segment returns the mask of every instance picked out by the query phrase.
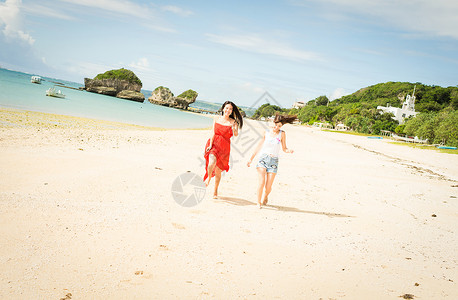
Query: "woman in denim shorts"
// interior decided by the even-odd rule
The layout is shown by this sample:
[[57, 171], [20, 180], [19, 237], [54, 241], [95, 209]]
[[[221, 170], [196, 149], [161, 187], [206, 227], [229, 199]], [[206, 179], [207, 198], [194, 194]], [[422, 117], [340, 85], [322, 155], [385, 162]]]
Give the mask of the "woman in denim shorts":
[[[259, 143], [247, 164], [249, 168], [254, 157], [260, 152], [257, 165], [256, 166], [258, 173], [259, 182], [257, 192], [258, 200], [257, 198], [258, 207], [262, 209], [262, 205], [266, 205], [268, 201], [268, 196], [272, 189], [272, 185], [278, 169], [278, 160], [280, 145], [285, 153], [293, 153], [294, 151], [286, 147], [286, 134], [281, 128], [284, 124], [293, 122], [297, 119], [296, 115], [281, 115], [277, 113], [274, 119], [273, 126], [264, 132], [263, 138]], [[264, 197], [262, 199], [262, 193], [265, 188]]]

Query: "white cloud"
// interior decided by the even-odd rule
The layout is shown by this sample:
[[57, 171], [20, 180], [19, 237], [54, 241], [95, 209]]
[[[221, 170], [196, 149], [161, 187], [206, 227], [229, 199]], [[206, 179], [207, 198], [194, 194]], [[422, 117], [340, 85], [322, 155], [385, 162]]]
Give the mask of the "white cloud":
[[169, 6], [164, 6], [163, 5], [162, 10], [174, 13], [178, 15], [186, 17], [194, 14], [192, 11], [186, 10], [176, 6], [168, 5]]
[[254, 53], [272, 55], [290, 60], [303, 61], [307, 61], [320, 59], [319, 55], [315, 53], [295, 49], [283, 42], [276, 41], [271, 38], [266, 39], [256, 35], [245, 34], [235, 35], [227, 35], [205, 34], [213, 42], [226, 45], [235, 48]]
[[338, 88], [334, 90], [329, 97], [328, 97], [330, 101], [341, 98], [343, 96], [348, 95], [348, 93], [342, 88]]
[[68, 64], [67, 68], [68, 72], [76, 75], [83, 78], [85, 77], [92, 78], [101, 73], [103, 73], [109, 70], [116, 69], [116, 67], [88, 62], [79, 62], [75, 61]]
[[258, 86], [256, 86], [250, 82], [246, 82], [241, 84], [240, 84], [238, 88], [247, 92], [262, 95], [265, 91], [266, 90]]
[[152, 18], [154, 15], [154, 13], [150, 7], [141, 5], [130, 1], [118, 0], [60, 0], [62, 1], [76, 5], [83, 6], [100, 9], [105, 11], [112, 12], [119, 14], [131, 16], [144, 19]]
[[150, 70], [149, 63], [149, 62], [147, 58], [140, 58], [137, 62], [133, 62], [128, 65], [130, 67], [133, 69], [141, 71], [146, 71]]
[[[142, 5], [131, 1], [121, 0], [60, 0], [77, 6], [83, 6], [96, 9], [109, 15], [133, 17], [142, 23], [141, 25], [152, 30], [161, 32], [172, 33], [176, 33], [176, 30], [167, 26], [167, 22], [161, 19], [161, 17], [153, 7], [152, 5]], [[133, 19], [129, 19], [130, 22]]]
[[[394, 26], [403, 30], [408, 30], [412, 32], [417, 32], [429, 35], [446, 36], [458, 39], [458, 1], [454, 0], [412, 0], [408, 1], [390, 0], [315, 0], [320, 6], [324, 6], [323, 13], [334, 16], [337, 18], [344, 16], [343, 20], [354, 19], [355, 17], [364, 18], [378, 24]], [[300, 6], [305, 5], [310, 6], [310, 0], [291, 0], [291, 4]]]
[[27, 33], [22, 30], [22, 23], [20, 14], [21, 0], [6, 0], [5, 2], [0, 4], [0, 28], [2, 28], [2, 31], [5, 36], [10, 39], [18, 39], [27, 43], [30, 45], [34, 45], [35, 39], [31, 35]]
[[66, 20], [72, 20], [76, 19], [74, 17], [57, 10], [49, 7], [34, 3], [27, 3], [27, 5], [22, 6], [22, 9], [27, 13], [31, 15], [34, 15], [48, 17]]

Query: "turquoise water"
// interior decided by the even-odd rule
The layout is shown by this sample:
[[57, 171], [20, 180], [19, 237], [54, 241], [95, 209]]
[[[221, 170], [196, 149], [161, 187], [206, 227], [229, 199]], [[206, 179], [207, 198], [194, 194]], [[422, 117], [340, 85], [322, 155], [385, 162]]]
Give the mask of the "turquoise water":
[[28, 74], [4, 69], [0, 69], [0, 107], [11, 108], [57, 114], [120, 122], [139, 125], [166, 128], [204, 128], [212, 126], [212, 120], [207, 117], [189, 113], [178, 110], [149, 103], [147, 100], [143, 103], [120, 99], [115, 97], [108, 96], [60, 87], [55, 87], [67, 95], [64, 99], [45, 96], [47, 88], [54, 86], [56, 82], [68, 86], [77, 88], [84, 85], [59, 79], [55, 79], [42, 76], [43, 80], [42, 84], [34, 84], [30, 82], [30, 77], [37, 74]]
[[[221, 109], [222, 103], [215, 103], [207, 101], [197, 101], [193, 103], [189, 106], [191, 107], [213, 111], [217, 111]], [[244, 106], [237, 106], [242, 109], [243, 109], [248, 117], [250, 117], [255, 113], [256, 109], [257, 108], [251, 108]]]

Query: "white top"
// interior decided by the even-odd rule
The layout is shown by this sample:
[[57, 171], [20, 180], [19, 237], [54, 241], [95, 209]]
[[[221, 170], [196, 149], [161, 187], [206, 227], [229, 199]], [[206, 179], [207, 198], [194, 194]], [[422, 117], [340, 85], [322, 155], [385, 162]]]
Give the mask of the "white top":
[[282, 131], [281, 129], [277, 135], [273, 137], [271, 132], [270, 130], [266, 130], [265, 136], [265, 140], [262, 147], [260, 154], [261, 156], [265, 154], [275, 157], [278, 157], [279, 155], [280, 148], [281, 144], [281, 135]]

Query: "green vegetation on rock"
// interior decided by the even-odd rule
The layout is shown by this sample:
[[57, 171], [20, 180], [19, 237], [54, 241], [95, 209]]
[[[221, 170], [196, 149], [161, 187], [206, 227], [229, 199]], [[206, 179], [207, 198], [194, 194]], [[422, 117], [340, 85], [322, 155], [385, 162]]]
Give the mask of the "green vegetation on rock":
[[107, 79], [112, 79], [125, 80], [131, 83], [133, 83], [138, 84], [142, 86], [142, 82], [141, 81], [132, 71], [122, 68], [121, 69], [113, 70], [108, 71], [102, 74], [102, 73], [97, 75], [94, 79], [98, 80]]
[[192, 100], [196, 98], [197, 98], [198, 94], [197, 92], [190, 89], [191, 90], [188, 90], [184, 92], [177, 97], [182, 98], [183, 98], [187, 99]]

